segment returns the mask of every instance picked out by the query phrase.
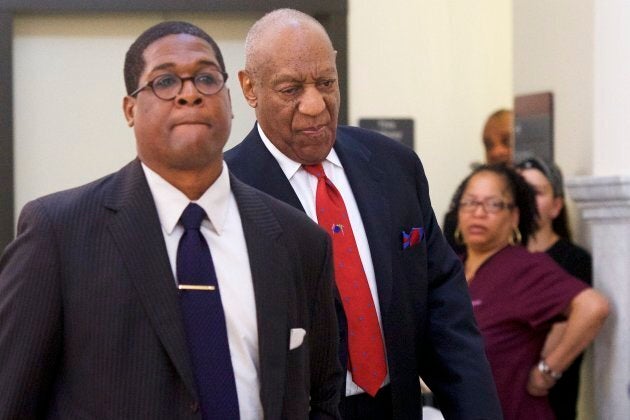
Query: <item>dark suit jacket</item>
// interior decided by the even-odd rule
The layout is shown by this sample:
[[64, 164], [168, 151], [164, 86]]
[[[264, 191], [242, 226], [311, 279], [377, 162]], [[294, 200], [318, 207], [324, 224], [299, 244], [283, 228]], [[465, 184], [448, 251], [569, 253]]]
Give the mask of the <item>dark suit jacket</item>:
[[[17, 238], [7, 248], [0, 261], [0, 419], [54, 418], [91, 419], [200, 419], [197, 394], [174, 281], [155, 205], [139, 162], [135, 161], [116, 173], [82, 187], [41, 198], [26, 205], [19, 220]], [[325, 233], [300, 212], [232, 178], [231, 185], [240, 211], [250, 260], [256, 302], [259, 342], [261, 398], [266, 419], [302, 419], [312, 417], [337, 415], [338, 396], [343, 374], [336, 357], [337, 324], [334, 311], [329, 239]], [[289, 352], [289, 329], [302, 327], [308, 331], [303, 345]]]
[[[420, 160], [412, 150], [379, 134], [358, 128], [339, 126], [334, 147], [340, 159], [353, 191], [365, 227], [375, 272], [387, 354], [395, 419], [419, 419], [421, 410], [418, 375], [422, 376], [435, 394], [446, 418], [475, 418], [494, 419], [501, 418], [500, 408], [482, 340], [474, 321], [471, 304], [461, 264], [445, 242], [430, 204], [428, 186]], [[277, 162], [265, 147], [255, 127], [243, 141], [224, 155], [231, 172], [245, 182], [303, 210], [298, 198]], [[412, 227], [423, 227], [424, 235], [419, 245], [402, 250], [402, 231], [409, 232]], [[343, 336], [341, 357], [343, 364], [347, 359], [346, 342]], [[345, 336], [346, 327], [343, 321], [340, 325], [341, 335]]]

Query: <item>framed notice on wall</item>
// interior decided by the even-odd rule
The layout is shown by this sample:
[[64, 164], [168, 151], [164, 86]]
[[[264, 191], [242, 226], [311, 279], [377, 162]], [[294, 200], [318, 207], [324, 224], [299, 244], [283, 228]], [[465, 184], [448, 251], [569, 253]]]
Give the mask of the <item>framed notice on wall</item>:
[[374, 119], [370, 118], [359, 119], [359, 127], [371, 130], [376, 131], [402, 143], [413, 149], [414, 147], [414, 123], [413, 119], [407, 118], [398, 119], [378, 118]]
[[553, 123], [553, 95], [550, 91], [549, 92], [521, 95], [515, 96], [515, 160], [517, 161], [527, 156], [532, 154], [550, 161], [554, 160]]

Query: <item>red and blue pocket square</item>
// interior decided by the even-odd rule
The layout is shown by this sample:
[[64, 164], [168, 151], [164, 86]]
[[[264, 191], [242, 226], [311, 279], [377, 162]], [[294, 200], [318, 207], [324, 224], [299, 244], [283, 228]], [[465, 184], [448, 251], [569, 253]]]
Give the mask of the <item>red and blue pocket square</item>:
[[403, 250], [416, 245], [416, 244], [420, 243], [424, 235], [424, 229], [420, 227], [413, 227], [409, 233], [402, 231], [402, 248]]

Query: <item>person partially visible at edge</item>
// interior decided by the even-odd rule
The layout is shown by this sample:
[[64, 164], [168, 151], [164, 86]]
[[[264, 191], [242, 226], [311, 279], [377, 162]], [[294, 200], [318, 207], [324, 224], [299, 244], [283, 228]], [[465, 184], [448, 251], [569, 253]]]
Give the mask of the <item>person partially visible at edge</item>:
[[483, 129], [482, 137], [485, 153], [486, 164], [505, 164], [509, 166], [513, 165], [514, 153], [514, 116], [513, 111], [506, 109], [501, 109], [492, 113], [488, 118]]
[[[344, 419], [417, 419], [421, 417], [421, 397], [419, 375], [431, 386], [447, 419], [501, 419], [501, 412], [481, 338], [475, 323], [461, 264], [442, 236], [430, 203], [427, 180], [418, 156], [409, 148], [377, 133], [353, 127], [338, 126], [340, 95], [335, 50], [324, 28], [313, 18], [296, 10], [278, 9], [266, 15], [254, 24], [247, 35], [245, 69], [238, 73], [245, 100], [255, 110], [257, 123], [241, 144], [226, 152], [226, 160], [234, 174], [244, 181], [296, 207], [321, 224], [333, 238], [338, 317], [341, 332], [340, 359], [347, 371], [344, 396], [340, 406]], [[353, 306], [357, 299], [355, 292], [363, 291], [359, 305]]]
[[[587, 251], [575, 244], [572, 240], [565, 200], [563, 177], [558, 165], [540, 158], [531, 156], [517, 163], [516, 167], [518, 171], [533, 189], [535, 193], [538, 213], [538, 229], [532, 236], [527, 245], [528, 250], [532, 252], [545, 252], [570, 274], [588, 284], [592, 286], [592, 261], [591, 256]], [[572, 420], [576, 418], [576, 407], [579, 390], [580, 376], [580, 370], [582, 355], [576, 358], [550, 391], [549, 398], [553, 410], [558, 420]], [[554, 324], [552, 331], [547, 340], [546, 348], [552, 348], [556, 342], [563, 334], [566, 327], [566, 322], [559, 322]]]
[[[465, 248], [462, 258], [469, 287], [475, 315], [485, 341], [486, 352], [492, 368], [504, 415], [507, 420], [556, 419], [547, 397], [564, 372], [596, 336], [609, 312], [608, 302], [606, 298], [583, 282], [570, 275], [544, 253], [530, 253], [526, 247], [536, 227], [536, 205], [533, 192], [524, 179], [512, 169], [504, 165], [484, 165], [474, 170], [462, 183], [458, 189], [457, 200], [458, 223], [456, 236]], [[566, 320], [564, 332], [552, 346], [544, 347], [554, 323], [560, 320]]]
[[127, 93], [123, 100], [124, 115], [136, 138], [137, 158], [117, 172], [83, 186], [28, 202], [20, 214], [16, 238], [0, 258], [0, 419], [62, 418], [67, 419], [276, 419], [339, 418], [338, 404], [343, 375], [337, 356], [338, 332], [334, 304], [330, 237], [300, 212], [240, 182], [230, 174], [221, 154], [231, 129], [232, 110], [224, 61], [219, 47], [206, 32], [187, 22], [163, 22], [144, 31], [126, 53], [124, 70]]
[[[513, 166], [514, 152], [514, 112], [508, 109], [499, 109], [491, 114], [486, 121], [482, 133], [482, 139], [484, 147], [486, 164], [504, 164], [509, 166]], [[444, 216], [442, 227], [446, 239], [453, 250], [458, 254], [463, 251], [463, 247], [456, 242], [454, 236], [457, 220], [457, 203], [455, 199], [456, 191], [449, 205], [447, 212]], [[473, 169], [480, 165], [477, 161], [470, 165]]]

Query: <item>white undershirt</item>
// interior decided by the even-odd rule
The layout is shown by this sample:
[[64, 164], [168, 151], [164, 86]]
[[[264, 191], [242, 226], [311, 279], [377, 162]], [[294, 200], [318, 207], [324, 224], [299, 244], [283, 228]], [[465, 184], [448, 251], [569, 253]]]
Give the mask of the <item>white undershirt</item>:
[[[335, 186], [341, 195], [344, 201], [361, 260], [376, 310], [382, 335], [382, 326], [379, 302], [373, 264], [366, 234], [359, 210], [347, 177], [335, 150], [331, 149], [330, 153], [322, 163], [323, 168], [327, 176]], [[317, 178], [306, 171], [301, 164], [292, 160], [282, 153], [268, 138], [257, 123], [258, 132], [264, 144], [278, 162], [282, 170], [289, 181], [300, 201], [307, 215], [317, 223], [315, 199], [316, 198]], [[353, 382], [351, 373], [347, 370], [346, 389], [346, 396], [362, 393], [365, 391]], [[389, 383], [389, 372], [384, 381], [383, 385]]]
[[[231, 359], [234, 371], [241, 419], [263, 419], [263, 413], [260, 398], [258, 339], [255, 300], [248, 254], [239, 212], [235, 199], [231, 191], [228, 169], [224, 161], [222, 171], [219, 177], [198, 200], [194, 201], [205, 210], [208, 217], [202, 221], [201, 231], [210, 248], [215, 269], [225, 315]], [[142, 163], [143, 169], [155, 202], [174, 278], [176, 278], [176, 260], [178, 244], [185, 229], [178, 222], [183, 211], [191, 201], [183, 193]]]

